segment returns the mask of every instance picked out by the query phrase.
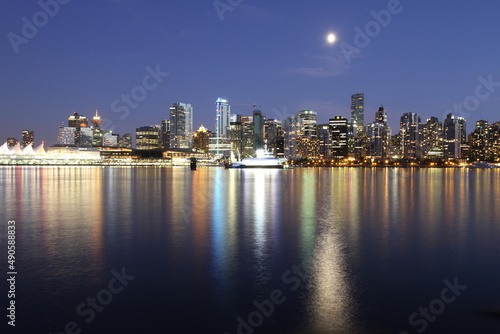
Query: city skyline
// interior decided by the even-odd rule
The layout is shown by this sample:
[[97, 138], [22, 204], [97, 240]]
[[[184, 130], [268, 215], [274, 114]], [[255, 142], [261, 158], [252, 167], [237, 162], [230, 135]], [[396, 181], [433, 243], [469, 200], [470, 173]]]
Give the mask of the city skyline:
[[[437, 3], [417, 2], [381, 2], [360, 1], [342, 4], [321, 1], [313, 5], [308, 2], [284, 3], [244, 2], [225, 11], [217, 11], [212, 2], [193, 5], [188, 2], [176, 4], [154, 1], [149, 3], [104, 1], [90, 7], [76, 2], [58, 4], [57, 13], [37, 25], [32, 37], [22, 25], [34, 24], [33, 18], [43, 18], [43, 7], [37, 2], [4, 4], [2, 32], [5, 37], [0, 49], [3, 55], [1, 88], [4, 94], [0, 109], [8, 117], [0, 126], [0, 136], [18, 137], [22, 129], [35, 129], [35, 139], [53, 143], [56, 136], [51, 129], [60, 125], [66, 115], [75, 112], [88, 115], [97, 108], [106, 116], [102, 125], [120, 133], [131, 133], [138, 126], [153, 124], [167, 117], [171, 101], [186, 101], [197, 111], [193, 128], [202, 125], [214, 130], [214, 97], [221, 96], [233, 103], [232, 112], [246, 115], [249, 109], [243, 104], [257, 104], [268, 118], [284, 119], [284, 115], [307, 109], [317, 111], [321, 124], [336, 116], [349, 117], [349, 95], [359, 91], [366, 94], [365, 119], [382, 104], [388, 110], [390, 128], [396, 129], [398, 116], [406, 112], [416, 112], [424, 119], [434, 116], [440, 118], [456, 109], [472, 123], [482, 119], [492, 122], [500, 106], [500, 74], [497, 64], [500, 48], [489, 40], [499, 30], [494, 21], [499, 4], [491, 0], [481, 4], [446, 2]], [[179, 24], [183, 13], [189, 13], [191, 25]], [[337, 36], [335, 44], [328, 44], [326, 38], [331, 31]], [[307, 20], [307, 25], [295, 23]], [[391, 17], [382, 16], [389, 11]]]

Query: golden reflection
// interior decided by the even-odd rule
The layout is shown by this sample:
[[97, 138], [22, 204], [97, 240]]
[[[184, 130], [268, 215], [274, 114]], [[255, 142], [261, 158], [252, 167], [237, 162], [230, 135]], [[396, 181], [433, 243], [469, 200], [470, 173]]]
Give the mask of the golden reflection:
[[323, 220], [322, 225], [325, 225], [320, 232], [316, 244], [312, 267], [310, 271], [312, 278], [310, 282], [311, 295], [309, 305], [309, 311], [311, 326], [317, 333], [350, 333], [353, 329], [353, 315], [355, 311], [355, 303], [349, 278], [347, 272], [347, 266], [342, 242], [340, 237], [334, 226], [338, 221], [327, 215]]

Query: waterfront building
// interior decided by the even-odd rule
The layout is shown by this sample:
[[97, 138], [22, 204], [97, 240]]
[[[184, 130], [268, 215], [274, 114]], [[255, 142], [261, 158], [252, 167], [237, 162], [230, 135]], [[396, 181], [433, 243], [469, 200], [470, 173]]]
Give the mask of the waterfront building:
[[170, 146], [170, 120], [168, 119], [163, 119], [161, 123], [161, 145], [163, 149], [168, 149]]
[[490, 149], [490, 128], [487, 121], [483, 120], [478, 120], [476, 124], [474, 131], [469, 135], [469, 141], [470, 151], [469, 155], [471, 161], [487, 161], [491, 160]]
[[110, 131], [103, 134], [103, 142], [102, 146], [105, 147], [118, 147], [119, 134], [114, 134]]
[[244, 149], [243, 142], [243, 126], [241, 122], [239, 115], [234, 114], [230, 123], [229, 130], [229, 136], [232, 148], [232, 151], [237, 159], [242, 155]]
[[132, 147], [132, 135], [129, 133], [127, 133], [123, 135], [119, 140], [118, 146], [121, 148], [127, 148], [131, 149]]
[[444, 141], [443, 136], [443, 126], [437, 117], [429, 117], [424, 124], [422, 130], [422, 156], [427, 159], [434, 159], [443, 157], [443, 145]]
[[136, 129], [136, 148], [139, 150], [147, 150], [160, 149], [161, 133], [160, 126], [153, 125], [151, 126], [144, 126]]
[[391, 141], [391, 132], [390, 128], [387, 124], [387, 113], [382, 105], [376, 113], [375, 118], [375, 122], [368, 125], [367, 127], [366, 134], [367, 150], [372, 158], [379, 159], [385, 159], [388, 155], [388, 151]]
[[284, 143], [283, 128], [281, 120], [271, 119], [266, 119], [264, 122], [264, 144], [268, 151], [272, 152], [275, 157], [284, 157]]
[[331, 154], [332, 158], [337, 159], [343, 159], [348, 157], [348, 133], [349, 123], [347, 119], [341, 116], [336, 116], [329, 120], [329, 125], [331, 129]]
[[[214, 151], [215, 156], [220, 157], [226, 153], [226, 143], [229, 138], [229, 128], [231, 120], [230, 119], [231, 115], [230, 110], [230, 105], [228, 100], [219, 97], [216, 101], [216, 125], [215, 136], [212, 144]], [[219, 148], [219, 142], [221, 146]]]
[[86, 127], [88, 126], [88, 118], [75, 112], [74, 114], [69, 116], [68, 119], [68, 127], [73, 127], [77, 128]]
[[297, 122], [295, 116], [291, 115], [284, 121], [284, 153], [286, 158], [290, 159], [296, 157], [296, 149], [297, 127]]
[[34, 131], [28, 130], [22, 130], [22, 147], [24, 148], [28, 146], [29, 145], [34, 145]]
[[209, 138], [211, 134], [211, 132], [206, 129], [202, 124], [194, 134], [193, 137], [193, 149], [197, 152], [208, 153], [209, 151]]
[[264, 117], [261, 111], [259, 110], [254, 110], [253, 113], [253, 148], [255, 153], [258, 150], [262, 150], [264, 147]]
[[296, 118], [297, 126], [296, 133], [297, 137], [313, 138], [317, 138], [317, 112], [310, 110], [302, 110], [297, 113]]
[[460, 125], [458, 121], [453, 114], [449, 113], [444, 121], [443, 128], [443, 155], [445, 159], [459, 159], [461, 156], [461, 134]]
[[79, 147], [92, 147], [93, 139], [93, 129], [88, 127], [81, 127], [79, 130], [77, 129], [79, 139]]
[[331, 136], [332, 138], [331, 129], [329, 125], [330, 124], [318, 124], [317, 127], [317, 134], [319, 142], [319, 153], [320, 157], [324, 159], [328, 159], [331, 158]]
[[192, 137], [193, 109], [191, 104], [181, 103], [173, 103], [173, 105], [170, 109], [170, 148], [179, 148], [190, 149], [192, 146]]
[[417, 113], [409, 112], [402, 115], [400, 123], [401, 146], [402, 154], [404, 159], [421, 159], [421, 121], [420, 117]]
[[351, 95], [351, 106], [350, 110], [351, 112], [351, 122], [353, 126], [353, 134], [355, 138], [359, 138], [363, 136], [362, 135], [364, 128], [364, 94], [360, 93]]
[[253, 157], [255, 153], [254, 148], [254, 129], [253, 116], [241, 116], [241, 120], [243, 131], [243, 151], [242, 158], [249, 157]]
[[73, 127], [66, 127], [60, 126], [57, 141], [57, 146], [76, 146], [76, 144], [75, 140], [77, 132], [77, 128]]
[[7, 141], [7, 146], [9, 147], [13, 147], [19, 142], [16, 138], [12, 137], [8, 137], [6, 143]]

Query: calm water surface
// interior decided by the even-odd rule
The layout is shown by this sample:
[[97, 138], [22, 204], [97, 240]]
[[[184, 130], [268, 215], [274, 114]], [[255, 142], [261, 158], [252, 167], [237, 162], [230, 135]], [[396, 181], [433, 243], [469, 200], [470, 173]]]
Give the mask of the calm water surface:
[[[0, 174], [1, 245], [6, 244], [7, 220], [16, 219], [17, 229], [16, 333], [62, 333], [69, 322], [74, 322], [82, 333], [418, 333], [500, 333], [500, 170], [341, 168], [278, 170], [230, 170], [207, 168], [193, 172], [184, 168], [54, 167], [1, 167]], [[114, 277], [123, 271], [130, 277], [123, 288]], [[2, 285], [2, 305], [6, 305], [6, 287]], [[1, 262], [6, 264], [6, 251], [2, 245]], [[110, 293], [110, 280], [120, 292]], [[97, 312], [89, 303], [97, 297]], [[455, 294], [447, 285], [460, 285]]]

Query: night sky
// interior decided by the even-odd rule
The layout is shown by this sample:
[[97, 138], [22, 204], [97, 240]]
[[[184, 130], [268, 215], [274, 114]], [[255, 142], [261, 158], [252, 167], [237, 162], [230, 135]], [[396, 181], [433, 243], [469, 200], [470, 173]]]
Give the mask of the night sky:
[[[50, 146], [56, 141], [58, 125], [67, 124], [67, 117], [75, 111], [90, 118], [98, 108], [106, 127], [120, 134], [133, 133], [136, 127], [155, 124], [168, 117], [168, 110], [173, 102], [192, 103], [194, 110], [194, 128], [204, 125], [214, 131], [216, 97], [228, 98], [234, 112], [248, 116], [256, 103], [267, 117], [282, 119], [303, 109], [318, 111], [319, 123], [337, 115], [349, 117], [350, 95], [359, 92], [365, 93], [365, 124], [373, 121], [375, 112], [382, 103], [386, 109], [394, 133], [398, 130], [400, 116], [405, 112], [418, 112], [424, 120], [432, 115], [441, 118], [455, 104], [467, 104], [459, 116], [467, 117], [468, 133], [473, 129], [475, 120], [484, 119], [491, 122], [500, 121], [500, 2], [493, 0], [474, 1], [392, 0], [313, 1], [191, 0], [112, 0], [88, 1], [46, 0], [51, 15], [40, 13], [43, 9], [37, 1], [2, 0], [0, 6], [1, 57], [0, 144], [8, 137], [21, 138], [21, 129], [34, 130], [36, 144], [43, 140]], [[332, 32], [337, 36], [336, 44], [328, 45], [325, 37]], [[139, 98], [125, 103], [121, 96], [132, 94]], [[382, 11], [381, 23], [376, 23], [373, 13]], [[368, 31], [369, 42], [358, 33]], [[34, 22], [38, 25], [36, 32], [29, 28]], [[154, 79], [149, 72], [157, 72]]]

